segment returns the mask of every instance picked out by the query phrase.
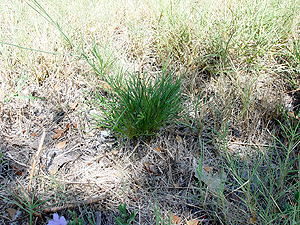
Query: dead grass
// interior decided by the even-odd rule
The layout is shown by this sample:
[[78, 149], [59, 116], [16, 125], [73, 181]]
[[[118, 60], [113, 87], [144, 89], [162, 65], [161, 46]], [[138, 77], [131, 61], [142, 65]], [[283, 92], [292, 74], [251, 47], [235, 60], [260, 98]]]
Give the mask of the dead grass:
[[[89, 225], [94, 218], [94, 224], [115, 224], [114, 216], [120, 203], [126, 203], [129, 213], [136, 209], [138, 213], [134, 224], [159, 224], [157, 219], [164, 219], [167, 225], [175, 215], [181, 218], [181, 225], [193, 220], [199, 220], [199, 224], [291, 224], [299, 219], [299, 202], [293, 194], [300, 191], [298, 185], [299, 155], [298, 118], [293, 113], [299, 109], [299, 56], [297, 52], [299, 29], [299, 1], [260, 1], [256, 3], [249, 1], [212, 2], [208, 1], [89, 1], [64, 2], [53, 0], [42, 5], [72, 41], [74, 48], [62, 37], [61, 32], [36, 13], [27, 3], [32, 5], [32, 1], [7, 1], [0, 5], [0, 146], [3, 156], [0, 165], [1, 193], [13, 202], [17, 199], [2, 188], [7, 187], [21, 199], [34, 193], [28, 187], [30, 181], [29, 176], [42, 133], [46, 134], [32, 184], [36, 197], [44, 195], [42, 200], [54, 198], [43, 204], [44, 209], [36, 216], [36, 224], [46, 224], [55, 211], [71, 220], [68, 209], [73, 210]], [[162, 128], [150, 143], [139, 142], [135, 148], [129, 140], [115, 138], [113, 134], [104, 139], [101, 129], [96, 129], [91, 114], [99, 111], [90, 105], [93, 91], [98, 90], [105, 95], [105, 90], [101, 89], [101, 80], [86, 61], [80, 57], [80, 51], [91, 57], [88, 47], [94, 39], [99, 47], [104, 64], [109, 62], [103, 69], [105, 75], [112, 75], [122, 68], [130, 72], [141, 71], [152, 77], [167, 64], [167, 69], [183, 77], [182, 84], [188, 117], [182, 118], [182, 123]], [[27, 224], [28, 220], [26, 212], [2, 197], [0, 199], [0, 224]], [[7, 210], [13, 208], [21, 213], [13, 223]], [[225, 180], [223, 189], [213, 188], [203, 179], [210, 179], [211, 183], [222, 186], [222, 176]], [[58, 139], [52, 139], [57, 130], [65, 130], [64, 134]], [[57, 144], [66, 141], [66, 147], [58, 149]], [[81, 40], [85, 40], [83, 48], [76, 48]], [[200, 168], [205, 171], [199, 177], [196, 170]], [[284, 110], [289, 110], [289, 116], [284, 116]]]

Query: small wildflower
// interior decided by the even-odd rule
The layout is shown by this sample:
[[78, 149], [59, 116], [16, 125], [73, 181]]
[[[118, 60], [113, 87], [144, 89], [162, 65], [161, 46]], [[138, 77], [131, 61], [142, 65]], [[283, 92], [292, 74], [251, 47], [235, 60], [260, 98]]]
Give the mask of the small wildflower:
[[58, 214], [54, 213], [56, 214], [53, 214], [53, 221], [49, 221], [47, 225], [67, 225], [67, 222], [63, 216], [59, 218]]

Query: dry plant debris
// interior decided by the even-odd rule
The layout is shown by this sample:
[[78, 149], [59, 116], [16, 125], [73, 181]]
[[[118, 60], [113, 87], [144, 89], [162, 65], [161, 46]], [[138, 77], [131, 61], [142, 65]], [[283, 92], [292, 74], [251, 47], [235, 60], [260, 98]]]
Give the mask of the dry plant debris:
[[[138, 211], [134, 224], [220, 224], [295, 224], [300, 218], [299, 185], [299, 60], [299, 2], [284, 0], [276, 4], [272, 1], [232, 1], [226, 5], [221, 1], [182, 1], [87, 1], [64, 2], [53, 0], [42, 4], [72, 41], [79, 43], [81, 54], [62, 36], [60, 31], [47, 22], [29, 6], [37, 1], [7, 1], [0, 5], [0, 23], [1, 29], [0, 46], [0, 209], [0, 224], [29, 224], [28, 213], [23, 208], [27, 199], [43, 203], [35, 208], [34, 216], [38, 224], [46, 224], [55, 211], [71, 220], [68, 210], [73, 210], [88, 224], [90, 214], [95, 218], [95, 224], [115, 224], [119, 203], [126, 204], [129, 212]], [[153, 78], [163, 70], [182, 77], [182, 88], [185, 111], [177, 122], [161, 128], [149, 143], [137, 139], [135, 145], [127, 138], [118, 138], [110, 131], [98, 129], [91, 116], [101, 111], [90, 104], [97, 90], [105, 98], [112, 89], [99, 75], [112, 76], [116, 73], [126, 74], [123, 70]], [[96, 71], [82, 56], [91, 57], [91, 43], [98, 47], [99, 52]]]

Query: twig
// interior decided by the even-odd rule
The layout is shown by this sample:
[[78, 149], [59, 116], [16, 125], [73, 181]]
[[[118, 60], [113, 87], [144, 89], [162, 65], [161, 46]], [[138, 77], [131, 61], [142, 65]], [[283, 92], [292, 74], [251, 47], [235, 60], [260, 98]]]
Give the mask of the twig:
[[45, 213], [51, 213], [59, 211], [65, 209], [69, 209], [74, 208], [78, 206], [91, 204], [102, 200], [106, 198], [106, 194], [105, 192], [102, 196], [94, 197], [82, 202], [72, 203], [63, 206], [51, 207], [47, 208], [42, 211]]
[[29, 184], [28, 189], [29, 193], [31, 192], [31, 188], [32, 180], [35, 168], [37, 161], [38, 157], [39, 158], [42, 148], [45, 136], [45, 130], [43, 133], [40, 141], [38, 150], [35, 157], [34, 156], [34, 160], [32, 164], [32, 168], [31, 170]]

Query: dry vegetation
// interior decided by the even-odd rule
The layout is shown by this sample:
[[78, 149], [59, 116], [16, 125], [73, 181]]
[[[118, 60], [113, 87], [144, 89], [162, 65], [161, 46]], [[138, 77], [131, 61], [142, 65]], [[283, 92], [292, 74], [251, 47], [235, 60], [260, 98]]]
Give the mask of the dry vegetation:
[[[0, 224], [29, 224], [30, 219], [36, 224], [46, 224], [55, 212], [71, 221], [70, 209], [86, 224], [115, 224], [120, 203], [127, 203], [128, 215], [137, 209], [134, 224], [297, 224], [300, 218], [299, 151], [298, 115], [300, 99], [299, 82], [300, 43], [299, 39], [300, 23], [299, 18], [300, 4], [298, 0], [239, 0], [217, 1], [204, 0], [196, 1], [115, 0], [67, 1], [40, 1], [42, 8], [34, 1], [10, 0], [0, 3], [0, 138]], [[140, 139], [135, 143], [127, 139], [97, 128], [92, 115], [101, 113], [94, 103], [96, 90], [107, 98], [108, 87], [104, 77], [128, 74], [124, 71], [154, 78], [163, 71], [182, 77], [182, 94], [185, 109], [177, 123], [169, 124], [161, 128], [149, 143]], [[97, 46], [99, 54], [95, 56], [93, 46]]]

